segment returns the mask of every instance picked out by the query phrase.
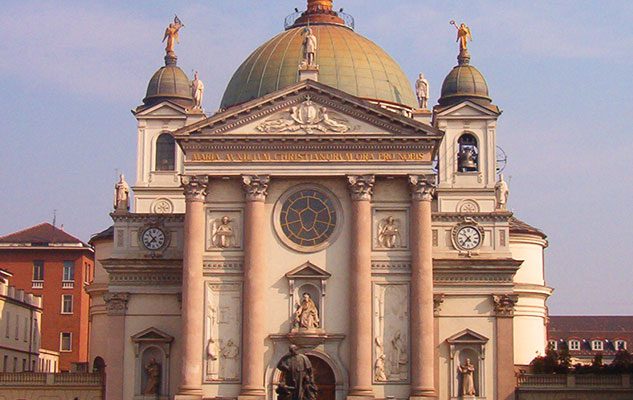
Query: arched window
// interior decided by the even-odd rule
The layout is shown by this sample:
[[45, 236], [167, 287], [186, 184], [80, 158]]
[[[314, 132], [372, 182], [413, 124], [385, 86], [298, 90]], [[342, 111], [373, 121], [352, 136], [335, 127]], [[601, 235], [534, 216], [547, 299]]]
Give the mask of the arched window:
[[175, 141], [173, 137], [168, 133], [162, 133], [158, 138], [156, 144], [156, 171], [171, 171], [175, 170]]
[[465, 132], [458, 140], [458, 147], [459, 147], [457, 156], [458, 160], [458, 172], [476, 172], [479, 168], [479, 151], [477, 145], [477, 140], [474, 135]]

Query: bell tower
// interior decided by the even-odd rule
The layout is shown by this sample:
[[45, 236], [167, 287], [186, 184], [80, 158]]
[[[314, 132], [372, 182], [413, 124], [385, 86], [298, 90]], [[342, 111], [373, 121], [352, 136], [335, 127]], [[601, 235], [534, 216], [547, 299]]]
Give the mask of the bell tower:
[[495, 210], [495, 190], [497, 166], [496, 161], [496, 123], [501, 111], [492, 102], [485, 79], [478, 69], [471, 65], [468, 48], [460, 48], [457, 65], [452, 69], [443, 82], [439, 104], [434, 107], [434, 125], [446, 133], [438, 153], [438, 212], [491, 212]]

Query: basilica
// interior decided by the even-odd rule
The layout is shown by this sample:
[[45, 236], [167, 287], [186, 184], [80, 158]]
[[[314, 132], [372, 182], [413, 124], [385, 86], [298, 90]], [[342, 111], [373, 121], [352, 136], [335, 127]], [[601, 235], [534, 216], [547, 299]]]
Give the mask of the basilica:
[[112, 227], [92, 237], [96, 257], [95, 280], [86, 288], [91, 298], [89, 362], [105, 372], [107, 400], [152, 399], [326, 400], [395, 399], [514, 399], [515, 374], [546, 348], [546, 302], [552, 291], [544, 282], [545, 233], [516, 218], [507, 208], [509, 191], [497, 155], [497, 120], [501, 114], [480, 71], [473, 64], [469, 47], [470, 29], [452, 21], [458, 40], [457, 65], [446, 74], [437, 105], [429, 105], [429, 84], [422, 74], [412, 83], [392, 57], [376, 44], [355, 32], [352, 17], [333, 8], [332, 0], [307, 0], [307, 7], [286, 19], [286, 29], [257, 48], [237, 69], [226, 87], [219, 112], [209, 115], [202, 108], [204, 85], [196, 73], [192, 80], [178, 67], [177, 44], [182, 23], [176, 18], [165, 31], [165, 64], [150, 78], [145, 97], [133, 113], [137, 121], [137, 173], [130, 186], [122, 175], [116, 186]]

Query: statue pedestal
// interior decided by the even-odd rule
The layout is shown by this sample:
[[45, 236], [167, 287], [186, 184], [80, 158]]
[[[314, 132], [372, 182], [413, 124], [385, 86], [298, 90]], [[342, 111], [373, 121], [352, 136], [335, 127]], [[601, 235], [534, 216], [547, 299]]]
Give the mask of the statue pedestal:
[[464, 395], [460, 397], [461, 399], [466, 400], [477, 400], [477, 397], [473, 395]]
[[324, 343], [328, 337], [328, 335], [324, 330], [320, 329], [315, 329], [293, 328], [290, 333], [286, 335], [289, 342], [296, 345], [301, 348], [313, 348], [318, 346]]
[[318, 65], [301, 65], [299, 68], [299, 81], [304, 81], [310, 79], [308, 80], [318, 81], [319, 69]]

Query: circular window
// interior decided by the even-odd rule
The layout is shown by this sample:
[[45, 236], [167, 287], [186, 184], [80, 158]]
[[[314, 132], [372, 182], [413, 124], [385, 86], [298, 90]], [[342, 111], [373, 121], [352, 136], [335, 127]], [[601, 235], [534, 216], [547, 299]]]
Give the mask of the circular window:
[[320, 250], [328, 246], [339, 225], [340, 213], [340, 208], [332, 196], [324, 190], [312, 188], [295, 189], [286, 193], [279, 201], [275, 215], [275, 223], [279, 235], [283, 242], [293, 249], [304, 252], [312, 252]]

